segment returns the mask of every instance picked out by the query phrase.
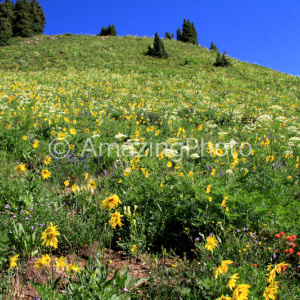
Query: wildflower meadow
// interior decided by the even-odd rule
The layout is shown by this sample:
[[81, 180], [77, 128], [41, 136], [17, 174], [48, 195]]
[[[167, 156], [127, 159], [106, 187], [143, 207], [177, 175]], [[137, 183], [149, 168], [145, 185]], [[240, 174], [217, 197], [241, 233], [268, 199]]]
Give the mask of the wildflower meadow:
[[154, 38], [129, 36], [107, 37], [68, 34], [52, 36], [41, 35], [26, 39], [12, 38], [11, 45], [0, 48], [0, 299], [204, 299], [211, 300], [280, 299], [285, 300], [300, 299], [300, 241], [300, 183], [300, 109], [299, 78], [230, 58], [231, 67], [221, 68], [214, 66], [216, 54], [203, 47], [165, 39], [164, 44], [169, 56], [166, 60], [145, 55]]

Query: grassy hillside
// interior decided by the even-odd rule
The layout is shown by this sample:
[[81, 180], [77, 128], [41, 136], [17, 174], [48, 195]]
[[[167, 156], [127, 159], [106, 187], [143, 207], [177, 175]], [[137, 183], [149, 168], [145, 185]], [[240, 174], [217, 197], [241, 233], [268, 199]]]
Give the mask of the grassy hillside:
[[[145, 56], [148, 45], [152, 45], [154, 39], [137, 37], [98, 37], [71, 35], [41, 36], [28, 39], [12, 38], [10, 46], [0, 48], [0, 195], [1, 229], [8, 234], [15, 222], [32, 229], [38, 238], [51, 221], [60, 228], [59, 250], [67, 252], [79, 249], [93, 241], [101, 240], [103, 247], [111, 243], [131, 256], [156, 251], [162, 246], [182, 256], [184, 252], [204, 265], [194, 273], [185, 274], [192, 284], [180, 282], [185, 300], [196, 292], [199, 299], [215, 299], [223, 294], [231, 294], [226, 284], [215, 281], [213, 270], [223, 259], [233, 259], [235, 272], [247, 283], [255, 282], [250, 299], [263, 299], [266, 265], [287, 261], [292, 265], [290, 273], [297, 279], [298, 247], [293, 253], [284, 251], [291, 248], [290, 243], [274, 237], [279, 231], [299, 235], [300, 179], [299, 159], [300, 155], [300, 107], [299, 78], [231, 58], [232, 66], [227, 68], [213, 67], [217, 55], [205, 48], [164, 39], [165, 47], [171, 58], [160, 60]], [[116, 194], [122, 203], [112, 210], [122, 213], [122, 225], [110, 232], [108, 208], [103, 209], [102, 200]], [[8, 239], [3, 234], [0, 251], [24, 256], [22, 242]], [[282, 299], [297, 299], [299, 286], [284, 280], [280, 284]], [[209, 232], [217, 236], [218, 244], [211, 262], [207, 263], [210, 251], [204, 248]], [[38, 249], [43, 253], [48, 250], [37, 241], [29, 252]], [[198, 271], [207, 278], [195, 283], [192, 278]], [[99, 152], [100, 143], [115, 144], [108, 152], [107, 145]], [[55, 142], [65, 145], [57, 145], [56, 151], [65, 153], [54, 155]], [[172, 289], [175, 300], [179, 292]], [[261, 266], [260, 270], [254, 268], [255, 263]]]

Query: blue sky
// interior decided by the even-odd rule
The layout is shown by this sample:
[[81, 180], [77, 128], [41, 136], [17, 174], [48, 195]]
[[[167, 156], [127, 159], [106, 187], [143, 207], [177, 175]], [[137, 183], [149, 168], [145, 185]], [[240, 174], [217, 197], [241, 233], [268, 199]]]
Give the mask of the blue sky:
[[106, 26], [110, 23], [115, 25], [118, 35], [154, 36], [156, 30], [162, 38], [167, 30], [175, 35], [178, 27], [182, 27], [183, 19], [187, 18], [194, 22], [198, 35], [199, 44], [207, 48], [212, 40], [222, 52], [226, 50], [229, 55], [240, 60], [254, 63], [283, 72], [295, 75], [300, 75], [300, 16], [300, 0], [187, 0], [183, 1], [175, 0], [163, 0], [159, 1], [153, 0], [112, 0], [108, 1], [96, 0], [39, 0], [46, 14], [47, 22], [44, 33], [51, 35], [69, 32], [81, 34], [95, 34], [100, 32], [102, 26]]

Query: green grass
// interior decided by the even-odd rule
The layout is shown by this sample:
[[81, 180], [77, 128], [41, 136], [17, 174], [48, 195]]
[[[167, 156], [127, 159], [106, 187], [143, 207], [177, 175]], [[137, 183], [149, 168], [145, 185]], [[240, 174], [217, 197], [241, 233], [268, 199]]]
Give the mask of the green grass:
[[[0, 210], [2, 217], [0, 227], [8, 233], [14, 221], [35, 228], [37, 237], [52, 222], [59, 226], [62, 238], [58, 240], [60, 251], [75, 251], [100, 237], [103, 245], [121, 246], [128, 254], [135, 244], [139, 254], [158, 251], [162, 246], [182, 256], [196, 246], [194, 240], [200, 233], [206, 237], [211, 231], [220, 238], [220, 250], [212, 263], [204, 254], [205, 268], [200, 271], [213, 277], [181, 291], [173, 291], [176, 295], [196, 292], [204, 299], [213, 299], [226, 291], [222, 283], [214, 284], [213, 269], [221, 260], [232, 259], [245, 282], [253, 264], [259, 264], [257, 271], [257, 287], [253, 291], [253, 299], [261, 299], [261, 292], [267, 264], [288, 261], [295, 273], [298, 256], [285, 254], [284, 250], [274, 259], [275, 232], [299, 235], [299, 204], [300, 108], [299, 78], [231, 58], [231, 68], [217, 68], [213, 66], [217, 55], [205, 48], [164, 39], [165, 48], [171, 57], [161, 60], [146, 56], [146, 52], [153, 39], [145, 37], [98, 37], [74, 35], [55, 36], [39, 36], [28, 39], [12, 38], [9, 46], [0, 47], [0, 155], [2, 163], [0, 169]], [[200, 157], [195, 159], [185, 154], [178, 160], [166, 156], [160, 160], [155, 154], [155, 143], [166, 143], [171, 147], [170, 138], [176, 138], [178, 143], [187, 144], [187, 139], [192, 138], [215, 144], [236, 141], [235, 156], [211, 157], [206, 151], [206, 143], [203, 158], [200, 150], [190, 150], [190, 154], [197, 153]], [[230, 242], [234, 231], [247, 228], [247, 235], [256, 231], [263, 243], [261, 257], [252, 257], [257, 250], [255, 241], [250, 239], [247, 243], [254, 246], [241, 263], [239, 244], [235, 246], [236, 253], [231, 253]], [[106, 149], [99, 159], [99, 143], [117, 143], [121, 147], [128, 139], [147, 142], [143, 155], [148, 148], [149, 154], [138, 158], [113, 153], [109, 156]], [[53, 157], [51, 163], [47, 165], [43, 162], [49, 153], [49, 143], [63, 132], [68, 143], [75, 146], [71, 157], [57, 160]], [[101, 208], [101, 201], [114, 194], [118, 195], [122, 203], [116, 210], [123, 214], [122, 227], [117, 227], [111, 236], [108, 223], [110, 215]], [[80, 158], [88, 138], [92, 141], [96, 152]], [[297, 296], [298, 286], [283, 279], [282, 296], [290, 287]], [[242, 152], [250, 149], [239, 147], [246, 142], [252, 146], [253, 154], [243, 158]], [[28, 170], [20, 175], [15, 169], [22, 161]], [[185, 275], [192, 281], [199, 276], [197, 265], [192, 268], [196, 273]], [[49, 179], [43, 180], [40, 172], [45, 169], [52, 173]], [[132, 213], [136, 204], [136, 214], [130, 217], [123, 208], [130, 205]], [[88, 186], [90, 179], [96, 182], [96, 188], [92, 194]], [[15, 247], [10, 241], [1, 240], [2, 246]], [[80, 188], [75, 194], [70, 187], [76, 183]], [[122, 140], [115, 137], [119, 132], [127, 136]], [[40, 142], [36, 149], [31, 146], [36, 139]], [[31, 217], [26, 221], [24, 216], [29, 210]], [[206, 193], [207, 185], [211, 185], [211, 193]], [[225, 196], [227, 209], [221, 205]], [[77, 130], [74, 136], [69, 130], [73, 128]], [[67, 179], [71, 183], [68, 188], [64, 183]], [[142, 146], [135, 144], [136, 152]], [[150, 142], [154, 145], [152, 156]], [[193, 252], [188, 257], [197, 258]], [[126, 174], [126, 166], [132, 169]], [[40, 247], [42, 253], [47, 249]]]

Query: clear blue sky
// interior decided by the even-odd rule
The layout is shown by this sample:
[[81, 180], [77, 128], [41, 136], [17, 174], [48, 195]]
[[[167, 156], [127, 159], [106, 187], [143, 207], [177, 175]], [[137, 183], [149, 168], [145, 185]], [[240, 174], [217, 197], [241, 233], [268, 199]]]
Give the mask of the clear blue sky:
[[300, 75], [300, 0], [187, 0], [183, 1], [175, 0], [138, 0], [111, 0], [107, 1], [97, 0], [39, 0], [46, 14], [47, 22], [44, 33], [51, 35], [69, 32], [81, 34], [95, 34], [100, 32], [102, 26], [106, 26], [110, 23], [115, 25], [118, 35], [154, 36], [156, 30], [162, 38], [166, 31], [176, 34], [177, 27], [182, 27], [183, 19], [187, 18], [194, 22], [198, 35], [199, 44], [208, 48], [212, 40], [222, 52], [226, 50], [229, 55], [240, 60], [254, 63], [283, 72], [295, 75]]

